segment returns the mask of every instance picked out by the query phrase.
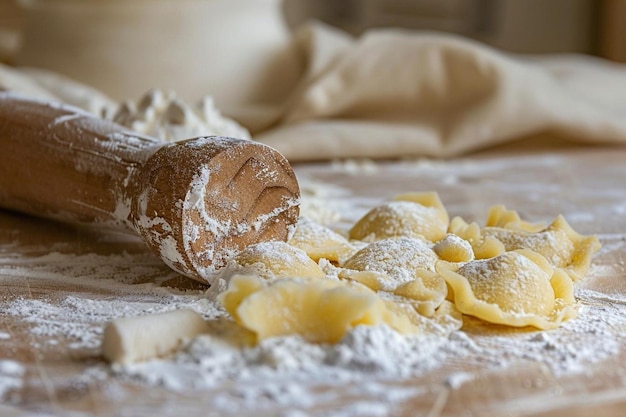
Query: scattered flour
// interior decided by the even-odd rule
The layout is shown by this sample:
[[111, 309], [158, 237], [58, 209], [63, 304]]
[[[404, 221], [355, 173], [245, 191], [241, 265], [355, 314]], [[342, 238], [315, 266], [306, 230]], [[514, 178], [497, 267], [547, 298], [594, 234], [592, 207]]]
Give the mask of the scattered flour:
[[[210, 335], [200, 336], [171, 358], [112, 368], [102, 362], [90, 363], [76, 381], [107, 382], [113, 380], [159, 387], [182, 393], [202, 391], [208, 415], [241, 415], [248, 413], [293, 417], [310, 415], [305, 410], [316, 409], [320, 415], [335, 417], [382, 416], [393, 414], [397, 403], [427, 394], [427, 387], [401, 383], [413, 378], [430, 376], [448, 390], [461, 390], [484, 372], [528, 362], [544, 366], [557, 376], [583, 372], [591, 364], [606, 360], [620, 352], [620, 346], [626, 345], [626, 297], [615, 295], [608, 301], [605, 294], [580, 287], [575, 293], [582, 303], [579, 316], [555, 330], [544, 332], [501, 328], [467, 317], [464, 329], [447, 335], [401, 336], [385, 326], [353, 328], [337, 345], [311, 344], [296, 336], [267, 339], [253, 347], [234, 346]], [[0, 275], [3, 281], [26, 280], [53, 283], [74, 289], [71, 295], [61, 293], [50, 299], [35, 299], [24, 295], [1, 301], [4, 313], [17, 317], [40, 344], [33, 347], [44, 350], [69, 339], [68, 349], [82, 352], [92, 358], [97, 357], [104, 324], [115, 318], [155, 313], [181, 308], [192, 308], [208, 319], [220, 319], [226, 315], [222, 308], [199, 290], [184, 291], [162, 286], [163, 282], [174, 277], [154, 256], [143, 254], [100, 255], [77, 255], [55, 253], [35, 258], [0, 258]], [[337, 187], [303, 180], [303, 209], [306, 215], [321, 223], [338, 223], [365, 211], [361, 200], [344, 198], [348, 191]], [[21, 387], [25, 368], [17, 362], [3, 359], [0, 363], [0, 398]], [[95, 300], [80, 295], [94, 290], [107, 296]], [[8, 333], [0, 332], [0, 344], [12, 340]], [[354, 398], [349, 405], [337, 405], [341, 398]], [[597, 267], [590, 274], [601, 273], [604, 269]], [[615, 252], [624, 247], [616, 244]]]
[[10, 394], [16, 390], [22, 389], [23, 384], [23, 378], [25, 371], [24, 366], [17, 362], [10, 360], [0, 360], [0, 399]]

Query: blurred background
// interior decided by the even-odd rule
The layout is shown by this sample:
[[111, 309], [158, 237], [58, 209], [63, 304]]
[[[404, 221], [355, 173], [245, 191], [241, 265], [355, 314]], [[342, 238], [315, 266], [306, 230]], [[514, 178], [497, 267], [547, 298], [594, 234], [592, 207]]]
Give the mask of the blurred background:
[[[188, 102], [196, 102], [209, 93], [218, 107], [239, 120], [251, 119], [247, 115], [275, 111], [276, 106], [284, 103], [297, 88], [307, 71], [307, 58], [294, 45], [298, 28], [312, 20], [320, 21], [356, 37], [371, 29], [392, 27], [418, 31], [449, 32], [482, 42], [509, 53], [538, 54], [582, 54], [626, 63], [626, 0], [106, 0], [0, 0], [0, 62], [11, 67], [43, 69], [97, 89], [116, 101], [137, 98], [152, 88], [171, 89]], [[38, 82], [52, 85], [56, 81], [31, 72], [29, 76], [39, 76]]]
[[[626, 61], [626, 0], [295, 0], [284, 0], [282, 6], [285, 20], [292, 29], [310, 19], [317, 19], [338, 27], [352, 34], [359, 34], [374, 27], [395, 27], [452, 32], [470, 37], [508, 51], [526, 53], [548, 53], [571, 52], [594, 54], [622, 62]], [[11, 63], [22, 41], [22, 32], [27, 23], [28, 8], [36, 1], [0, 0], [0, 60]], [[46, 0], [52, 4], [56, 0]]]
[[598, 55], [620, 61], [626, 61], [626, 0], [620, 0], [344, 0], [340, 1], [326, 0], [288, 0], [285, 5], [286, 16], [291, 25], [296, 25], [312, 17], [322, 20], [354, 34], [358, 34], [375, 27], [398, 27], [412, 29], [450, 32], [473, 38], [503, 50], [522, 53], [584, 53]]

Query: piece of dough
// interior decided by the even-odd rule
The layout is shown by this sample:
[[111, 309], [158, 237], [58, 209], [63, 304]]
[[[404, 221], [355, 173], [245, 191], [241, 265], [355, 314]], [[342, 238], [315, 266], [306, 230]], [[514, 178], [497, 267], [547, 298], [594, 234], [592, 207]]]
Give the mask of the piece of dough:
[[574, 280], [580, 280], [588, 272], [592, 255], [601, 247], [597, 237], [580, 235], [570, 226], [562, 216], [558, 216], [550, 226], [538, 232], [533, 233], [520, 230], [512, 230], [494, 227], [485, 227], [482, 231], [483, 235], [495, 238], [502, 242], [506, 250], [529, 249], [542, 255], [555, 267], [565, 268]]
[[309, 257], [315, 261], [323, 258], [334, 262], [338, 262], [348, 257], [356, 251], [354, 247], [342, 236], [325, 226], [319, 224], [306, 217], [300, 217], [294, 234], [291, 238], [288, 243], [306, 252]]
[[496, 205], [489, 208], [488, 215], [485, 225], [485, 227], [496, 227], [514, 230], [520, 230], [528, 232], [538, 232], [547, 226], [543, 223], [530, 223], [521, 219], [521, 218], [517, 212], [513, 210], [507, 210], [504, 205]]
[[528, 250], [519, 250], [501, 254], [494, 258], [469, 262], [454, 271], [449, 263], [439, 263], [436, 268], [452, 289], [455, 306], [463, 313], [477, 317], [488, 322], [519, 327], [524, 326], [532, 326], [542, 329], [555, 328], [564, 320], [573, 317], [575, 313], [572, 281], [566, 273], [559, 269], [554, 269], [543, 256]]
[[[436, 310], [446, 298], [448, 290], [447, 285], [444, 279], [436, 273], [421, 269], [416, 270], [412, 279], [391, 289], [389, 283], [394, 281], [385, 272], [367, 271], [356, 271], [345, 269], [339, 273], [339, 278], [358, 282], [375, 291], [378, 291], [380, 296], [391, 296], [393, 301], [405, 304], [409, 304], [421, 315], [429, 317], [433, 316]], [[385, 291], [385, 287], [390, 288]]]
[[409, 300], [409, 302], [421, 315], [429, 317], [434, 316], [436, 309], [438, 309], [447, 296], [447, 285], [444, 279], [438, 273], [420, 269], [416, 271], [416, 279], [405, 283], [397, 287], [393, 292], [394, 295], [402, 297]]
[[322, 278], [326, 276], [319, 265], [315, 262], [302, 250], [287, 243], [280, 241], [268, 241], [249, 246], [236, 255], [233, 260], [222, 274], [221, 277], [225, 279], [236, 274], [252, 274], [260, 276], [266, 279], [272, 279], [289, 277], [314, 278]]
[[383, 280], [379, 289], [392, 291], [400, 285], [415, 279], [417, 271], [421, 269], [434, 271], [434, 265], [438, 261], [438, 257], [431, 248], [429, 242], [419, 238], [400, 237], [402, 238], [392, 238], [375, 241], [359, 251], [346, 261], [342, 266], [347, 269], [358, 271], [368, 271], [382, 273], [380, 276]]
[[220, 295], [219, 299], [225, 308], [240, 325], [256, 333], [258, 341], [271, 337], [298, 334], [310, 342], [319, 343], [334, 343], [339, 341], [349, 329], [359, 325], [371, 325], [386, 324], [403, 334], [417, 331], [408, 318], [390, 310], [385, 302], [372, 291], [361, 285], [349, 285], [344, 282], [325, 279], [301, 279], [289, 278], [267, 281], [255, 276], [238, 275], [232, 278], [228, 290]]
[[478, 224], [474, 222], [469, 224], [460, 217], [454, 217], [451, 221], [448, 229], [449, 233], [457, 236], [469, 242], [472, 247], [475, 259], [486, 259], [494, 257], [504, 252], [505, 250], [504, 244], [494, 237], [492, 236], [484, 236]]
[[390, 309], [398, 312], [398, 314], [407, 316], [411, 322], [418, 330], [418, 335], [436, 335], [446, 337], [453, 331], [461, 329], [463, 322], [463, 314], [456, 308], [452, 302], [445, 300], [436, 308], [433, 314], [425, 315], [416, 311], [414, 304], [401, 297], [385, 293], [380, 295], [387, 303]]
[[136, 362], [143, 361], [165, 356], [172, 353], [178, 349], [185, 343], [200, 334], [207, 332], [209, 328], [207, 322], [195, 311], [188, 309], [182, 309], [169, 312], [144, 316], [117, 319], [107, 324], [104, 330], [102, 345], [102, 354], [109, 362], [124, 365]]
[[458, 263], [461, 262], [468, 262], [474, 259], [474, 252], [470, 243], [464, 239], [457, 235], [449, 233], [441, 240], [434, 245], [433, 249], [440, 259], [450, 262]]
[[448, 228], [449, 218], [446, 210], [437, 194], [433, 192], [426, 193], [407, 193], [396, 196], [393, 201], [372, 209], [353, 226], [349, 232], [349, 238], [357, 240], [377, 240], [400, 236], [409, 237], [422, 237], [433, 242], [440, 240], [444, 237]]

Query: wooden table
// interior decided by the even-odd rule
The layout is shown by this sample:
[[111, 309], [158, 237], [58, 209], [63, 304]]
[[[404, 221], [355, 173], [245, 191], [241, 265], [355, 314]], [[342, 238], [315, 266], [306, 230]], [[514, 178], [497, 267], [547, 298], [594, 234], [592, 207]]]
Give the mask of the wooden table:
[[[609, 309], [625, 317], [607, 324], [603, 334], [587, 329], [574, 336], [598, 343], [618, 346], [611, 354], [596, 361], [577, 356], [582, 368], [579, 372], [557, 372], [537, 357], [511, 361], [505, 368], [475, 362], [452, 361], [412, 379], [381, 382], [415, 388], [414, 394], [400, 398], [388, 409], [391, 416], [620, 416], [626, 413], [626, 315], [626, 148], [573, 147], [537, 150], [514, 147], [486, 152], [451, 161], [419, 160], [373, 163], [344, 162], [296, 165], [296, 170], [304, 185], [310, 180], [335, 185], [341, 192], [314, 198], [332, 208], [351, 203], [353, 218], [397, 193], [416, 190], [437, 190], [451, 215], [483, 221], [488, 207], [499, 202], [519, 211], [526, 219], [550, 221], [561, 212], [578, 232], [598, 234], [603, 246], [581, 288], [594, 297], [580, 297], [581, 304]], [[100, 371], [107, 368], [99, 356], [98, 338], [104, 323], [101, 315], [80, 316], [88, 302], [117, 307], [124, 301], [135, 310], [152, 311], [166, 303], [184, 303], [186, 299], [200, 300], [203, 286], [173, 273], [145, 250], [139, 240], [118, 234], [95, 232], [8, 212], [0, 212], [0, 415], [18, 415], [32, 411], [61, 415], [191, 415], [278, 415], [286, 409], [278, 403], [266, 409], [237, 411], [230, 414], [213, 410], [211, 400], [224, 386], [208, 392], [190, 390], [182, 393], [152, 384], [143, 384]], [[528, 330], [491, 329], [469, 318], [463, 332], [478, 344], [490, 344], [490, 338], [512, 338]], [[338, 394], [340, 404], [360, 400], [376, 400], [371, 392], [345, 389]], [[310, 414], [329, 415], [338, 406], [337, 400], [308, 407]], [[467, 382], [450, 383], [453, 375], [471, 375]], [[344, 228], [350, 219], [338, 219], [337, 225]], [[70, 311], [72, 315], [65, 317], [59, 312]], [[508, 354], [502, 345], [503, 359]]]

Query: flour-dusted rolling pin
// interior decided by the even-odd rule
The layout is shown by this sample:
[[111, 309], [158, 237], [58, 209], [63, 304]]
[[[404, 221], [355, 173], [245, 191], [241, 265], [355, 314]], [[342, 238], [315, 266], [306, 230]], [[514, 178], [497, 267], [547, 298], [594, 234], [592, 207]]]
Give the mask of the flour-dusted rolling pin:
[[7, 93], [0, 93], [0, 206], [40, 216], [78, 223], [98, 224], [132, 230], [139, 234], [146, 244], [174, 270], [203, 282], [210, 282], [212, 272], [226, 263], [228, 257], [250, 244], [268, 240], [287, 240], [298, 217], [299, 189], [293, 170], [281, 154], [267, 146], [251, 141], [219, 137], [198, 138], [170, 144], [132, 132], [112, 123], [92, 116], [75, 108], [57, 104], [34, 101]]

